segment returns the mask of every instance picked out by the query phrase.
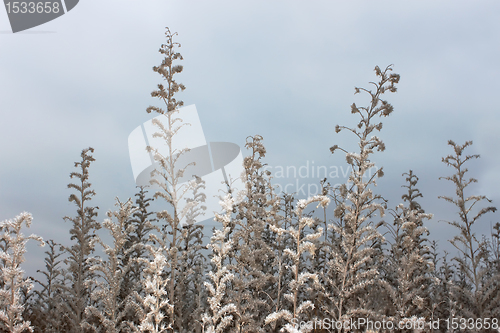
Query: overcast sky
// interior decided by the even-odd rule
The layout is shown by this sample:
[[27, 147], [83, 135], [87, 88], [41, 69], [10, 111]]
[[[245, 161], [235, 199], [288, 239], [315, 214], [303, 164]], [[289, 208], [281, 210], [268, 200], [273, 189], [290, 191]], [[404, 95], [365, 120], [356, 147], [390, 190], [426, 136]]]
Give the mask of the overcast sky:
[[[485, 194], [500, 206], [499, 141], [500, 113], [498, 99], [500, 68], [500, 3], [496, 1], [214, 1], [81, 1], [72, 11], [53, 21], [20, 33], [12, 34], [5, 9], [0, 11], [0, 220], [11, 218], [23, 211], [32, 212], [34, 220], [31, 232], [67, 244], [70, 226], [61, 217], [76, 214], [73, 205], [67, 201], [69, 175], [83, 148], [93, 146], [96, 160], [91, 167], [91, 181], [97, 193], [94, 203], [100, 207], [100, 220], [118, 195], [123, 201], [134, 194], [135, 185], [128, 153], [127, 140], [131, 131], [152, 117], [144, 110], [156, 101], [149, 96], [161, 78], [150, 69], [162, 61], [158, 49], [163, 42], [166, 25], [179, 34], [184, 71], [178, 78], [188, 89], [178, 97], [187, 105], [196, 104], [207, 141], [233, 142], [243, 148], [247, 135], [262, 134], [268, 153], [266, 161], [272, 168], [292, 166], [347, 166], [341, 154], [331, 155], [328, 148], [335, 144], [354, 150], [357, 142], [346, 132], [334, 133], [335, 124], [354, 126], [358, 119], [350, 113], [350, 103], [362, 105], [366, 98], [354, 94], [354, 86], [368, 87], [368, 81], [375, 80], [373, 67], [394, 64], [394, 71], [402, 76], [397, 93], [386, 96], [396, 110], [385, 122], [380, 136], [386, 144], [386, 152], [374, 154], [372, 160], [386, 171], [376, 190], [390, 200], [390, 206], [397, 206], [404, 191], [402, 173], [412, 169], [420, 177], [419, 188], [425, 197], [419, 201], [424, 209], [436, 216], [427, 224], [433, 239], [441, 240], [441, 249], [451, 249], [445, 242], [457, 232], [439, 219], [455, 220], [454, 208], [436, 196], [454, 194], [453, 186], [437, 178], [453, 173], [440, 159], [451, 152], [446, 140], [475, 141], [468, 154], [481, 154], [481, 159], [469, 163], [470, 174], [480, 179], [468, 194]], [[498, 213], [485, 216], [475, 231], [489, 234], [490, 224], [500, 220]], [[42, 252], [31, 246], [27, 266], [41, 268]], [[278, 184], [296, 184], [295, 178], [276, 178]], [[300, 180], [300, 184], [318, 184], [312, 175]]]

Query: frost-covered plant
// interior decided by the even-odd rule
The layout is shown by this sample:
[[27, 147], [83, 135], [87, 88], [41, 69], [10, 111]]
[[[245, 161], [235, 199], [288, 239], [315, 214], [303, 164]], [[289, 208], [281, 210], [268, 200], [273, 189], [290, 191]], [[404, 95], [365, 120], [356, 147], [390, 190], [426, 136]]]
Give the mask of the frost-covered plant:
[[60, 311], [60, 304], [62, 303], [61, 294], [61, 290], [57, 287], [61, 284], [62, 272], [60, 267], [61, 260], [58, 258], [63, 254], [60, 251], [60, 245], [51, 240], [45, 242], [49, 249], [45, 252], [46, 256], [44, 260], [45, 264], [45, 270], [36, 270], [44, 276], [44, 281], [33, 280], [41, 286], [41, 290], [33, 290], [37, 296], [34, 309], [36, 313], [32, 315], [39, 320], [32, 322], [36, 327], [44, 332], [51, 333], [58, 333], [64, 330]]
[[[273, 251], [270, 264], [273, 266], [271, 290], [267, 291], [266, 294], [272, 303], [267, 312], [280, 313], [281, 310], [288, 309], [289, 302], [285, 299], [287, 287], [293, 278], [293, 272], [286, 267], [291, 267], [293, 262], [291, 257], [284, 252], [286, 248], [293, 248], [295, 240], [287, 232], [276, 233], [271, 230], [287, 230], [297, 223], [296, 218], [296, 213], [294, 208], [295, 198], [292, 194], [283, 193], [278, 202], [279, 206], [277, 211], [270, 219], [266, 230], [264, 239]], [[278, 332], [282, 327], [286, 321], [280, 317], [265, 326], [268, 332]]]
[[[131, 247], [125, 248], [127, 244], [127, 235], [133, 231], [134, 226], [126, 223], [130, 218], [136, 209], [133, 205], [131, 199], [123, 203], [117, 199], [116, 205], [119, 211], [111, 211], [107, 212], [108, 219], [103, 222], [103, 227], [109, 231], [113, 241], [113, 246], [108, 245], [98, 236], [94, 237], [91, 242], [91, 247], [98, 243], [102, 248], [107, 258], [93, 257], [87, 259], [89, 266], [89, 270], [96, 274], [96, 279], [85, 283], [94, 285], [92, 289], [91, 298], [98, 306], [91, 305], [86, 308], [85, 312], [90, 319], [92, 317], [97, 319], [97, 323], [84, 322], [83, 326], [98, 332], [117, 333], [127, 329], [130, 331], [136, 331], [135, 326], [131, 322], [127, 320], [127, 315], [131, 309], [133, 313], [141, 310], [136, 301], [138, 295], [134, 290], [130, 290], [126, 298], [121, 298], [120, 295], [126, 274], [135, 260], [132, 258], [128, 260], [127, 265], [123, 263], [121, 254], [128, 255], [134, 252], [141, 244], [136, 244]], [[116, 218], [116, 222], [112, 220]]]
[[228, 193], [220, 203], [224, 211], [224, 215], [215, 213], [215, 221], [222, 223], [222, 229], [214, 229], [210, 244], [206, 247], [212, 251], [212, 256], [213, 270], [208, 273], [209, 281], [204, 283], [208, 293], [208, 311], [202, 316], [204, 333], [222, 333], [231, 331], [229, 329], [234, 326], [235, 315], [238, 315], [236, 305], [228, 298], [227, 291], [228, 286], [232, 281], [234, 276], [227, 267], [226, 262], [234, 244], [232, 240], [228, 238], [232, 224], [231, 217], [234, 205], [234, 198]]
[[493, 227], [491, 236], [491, 240], [489, 243], [489, 252], [490, 256], [487, 264], [488, 268], [487, 279], [489, 283], [489, 288], [488, 303], [489, 307], [492, 311], [492, 317], [500, 318], [500, 224], [498, 221]]
[[[316, 264], [321, 272], [326, 271], [326, 264], [328, 260], [328, 249], [329, 245], [335, 243], [335, 233], [329, 232], [328, 227], [329, 221], [327, 217], [327, 207], [323, 207], [323, 217], [321, 221], [324, 226], [324, 238], [320, 239], [323, 241], [318, 243], [318, 252]], [[336, 198], [332, 195], [333, 188], [331, 184], [327, 182], [327, 178], [325, 178], [320, 181], [321, 191], [321, 195], [328, 196], [335, 201]]]
[[[172, 320], [165, 320], [165, 317], [169, 318], [173, 317], [173, 307], [169, 302], [168, 294], [167, 294], [169, 279], [164, 277], [164, 270], [168, 265], [167, 258], [164, 256], [162, 247], [157, 248], [152, 246], [148, 246], [148, 250], [150, 251], [153, 258], [148, 264], [144, 271], [144, 290], [146, 295], [142, 302], [146, 313], [142, 319], [139, 328], [140, 332], [155, 333], [162, 333], [172, 329]], [[169, 323], [167, 327], [166, 321]]]
[[445, 250], [442, 259], [442, 263], [436, 271], [435, 277], [439, 278], [433, 286], [432, 299], [431, 318], [439, 318], [452, 320], [457, 315], [457, 303], [453, 296], [453, 291], [456, 287], [455, 274], [455, 268], [448, 260], [448, 254]]
[[246, 198], [235, 206], [234, 230], [231, 236], [234, 243], [229, 269], [234, 275], [230, 295], [236, 306], [239, 314], [236, 325], [241, 332], [262, 332], [265, 315], [271, 308], [275, 297], [270, 295], [276, 291], [274, 284], [274, 274], [273, 255], [274, 239], [270, 237], [269, 224], [276, 221], [279, 208], [279, 199], [275, 194], [271, 185], [270, 172], [265, 170], [262, 160], [265, 156], [266, 152], [260, 134], [253, 137], [248, 137], [245, 145], [251, 154], [245, 158], [243, 164], [244, 169], [243, 176], [246, 193]]
[[202, 252], [206, 248], [203, 244], [203, 226], [198, 224], [189, 224], [183, 226], [181, 231], [183, 241], [179, 250], [179, 271], [177, 276], [176, 289], [178, 303], [175, 309], [176, 313], [176, 318], [175, 327], [176, 331], [190, 333], [201, 332], [201, 318], [205, 305], [206, 295], [203, 287], [205, 263], [206, 259]]
[[[149, 234], [148, 242], [145, 246], [152, 260], [141, 258], [138, 260], [148, 266], [144, 270], [144, 294], [142, 298], [143, 306], [147, 313], [141, 325], [141, 331], [148, 332], [152, 330], [165, 331], [194, 332], [202, 327], [199, 325], [201, 308], [196, 308], [195, 303], [201, 304], [201, 294], [195, 294], [202, 289], [197, 283], [201, 283], [204, 259], [200, 252], [202, 240], [202, 226], [194, 225], [197, 217], [201, 214], [205, 207], [199, 207], [198, 203], [204, 201], [205, 195], [199, 191], [204, 188], [204, 181], [197, 177], [188, 184], [195, 196], [191, 200], [197, 204], [191, 205], [188, 213], [191, 223], [178, 228], [179, 233], [178, 244], [175, 248], [180, 250], [176, 286], [175, 291], [178, 311], [170, 301], [173, 297], [169, 296], [171, 276], [172, 271], [170, 257], [172, 249], [172, 232], [165, 232], [165, 226], [160, 227], [147, 221], [146, 226], [152, 230]], [[168, 225], [172, 225], [172, 216], [167, 211], [157, 213], [158, 218], [166, 220]], [[186, 313], [179, 312], [184, 309]]]
[[155, 213], [149, 210], [150, 203], [153, 199], [146, 196], [148, 192], [144, 186], [139, 186], [139, 191], [135, 194], [136, 198], [133, 212], [130, 218], [125, 221], [124, 228], [132, 230], [126, 234], [126, 242], [123, 249], [135, 248], [130, 252], [120, 254], [123, 265], [128, 265], [129, 260], [133, 260], [124, 278], [124, 283], [122, 288], [124, 293], [123, 298], [125, 298], [127, 293], [132, 289], [140, 293], [142, 286], [141, 279], [144, 267], [144, 263], [134, 259], [146, 257], [148, 252], [143, 245], [147, 243], [149, 232], [153, 229], [149, 226], [157, 220], [151, 216]]
[[[284, 297], [291, 304], [292, 311], [284, 309], [272, 313], [266, 317], [265, 324], [269, 324], [281, 319], [288, 323], [283, 328], [290, 333], [297, 332], [296, 324], [301, 320], [310, 319], [306, 315], [308, 310], [314, 309], [314, 305], [312, 301], [307, 299], [301, 302], [299, 295], [303, 291], [309, 280], [311, 280], [317, 289], [319, 286], [318, 274], [309, 272], [305, 269], [303, 260], [306, 253], [314, 257], [316, 250], [315, 241], [321, 237], [323, 232], [323, 228], [318, 228], [316, 232], [306, 234], [305, 230], [307, 227], [311, 228], [315, 223], [315, 219], [309, 216], [304, 216], [304, 211], [307, 206], [313, 202], [317, 202], [319, 206], [326, 207], [330, 202], [329, 198], [322, 195], [318, 195], [305, 200], [299, 200], [295, 210], [298, 220], [297, 228], [291, 226], [287, 230], [273, 225], [270, 226], [271, 230], [279, 235], [286, 233], [293, 239], [295, 244], [293, 249], [288, 248], [284, 250], [284, 254], [290, 257], [292, 261], [292, 265], [287, 268], [291, 271], [293, 277], [289, 284], [288, 292]], [[309, 328], [305, 328], [304, 332], [308, 332]]]
[[[155, 199], [161, 198], [167, 202], [170, 207], [157, 213], [158, 219], [164, 222], [162, 232], [171, 236], [164, 248], [165, 254], [169, 263], [168, 267], [169, 281], [168, 290], [169, 304], [175, 308], [180, 300], [177, 296], [176, 287], [180, 267], [178, 266], [179, 258], [179, 250], [183, 241], [182, 237], [181, 222], [193, 223], [193, 217], [194, 207], [200, 204], [199, 195], [196, 200], [190, 196], [194, 189], [191, 183], [187, 184], [182, 180], [188, 166], [194, 165], [194, 162], [186, 165], [180, 165], [179, 159], [188, 152], [190, 148], [176, 148], [172, 141], [182, 127], [190, 125], [182, 122], [182, 118], [176, 115], [180, 112], [178, 108], [183, 106], [183, 102], [176, 99], [175, 94], [185, 89], [184, 85], [175, 81], [175, 75], [182, 72], [184, 66], [174, 64], [175, 61], [183, 59], [177, 49], [181, 45], [173, 40], [176, 33], [172, 33], [166, 28], [166, 44], [161, 45], [159, 51], [164, 57], [160, 65], [153, 67], [154, 71], [161, 75], [165, 82], [157, 85], [158, 89], [152, 92], [150, 96], [158, 98], [164, 104], [165, 108], [151, 106], [147, 108], [147, 113], [156, 112], [161, 116], [153, 119], [153, 125], [157, 127], [157, 132], [153, 133], [154, 138], [161, 139], [163, 147], [148, 146], [147, 151], [152, 154], [157, 166], [151, 173], [152, 178], [150, 182], [161, 188], [153, 194]], [[170, 324], [173, 328], [176, 321], [175, 314], [180, 312], [174, 312]], [[180, 323], [184, 320], [180, 318]]]
[[[204, 258], [200, 252], [202, 240], [202, 226], [192, 224], [186, 224], [179, 228], [178, 244], [176, 248], [179, 252], [178, 256], [179, 260], [174, 291], [177, 296], [177, 309], [170, 301], [169, 291], [170, 293], [171, 265], [170, 256], [172, 249], [172, 232], [165, 232], [165, 228], [152, 224], [154, 221], [147, 221], [146, 226], [150, 231], [148, 235], [148, 240], [144, 247], [148, 253], [148, 258], [137, 258], [141, 265], [148, 266], [143, 271], [143, 290], [141, 294], [143, 307], [147, 313], [146, 318], [152, 326], [142, 325], [141, 327], [147, 332], [150, 327], [179, 332], [194, 332], [202, 327], [199, 325], [202, 308], [198, 308], [196, 304], [202, 304], [202, 287], [198, 284], [202, 284]], [[188, 184], [195, 194], [194, 200], [204, 200], [204, 195], [199, 192], [204, 186], [204, 181], [197, 177]], [[160, 211], [157, 215], [159, 219], [163, 219], [171, 223], [172, 215]], [[194, 221], [200, 212], [190, 211]], [[165, 288], [161, 292], [157, 288]], [[199, 207], [192, 204], [191, 208]], [[166, 259], [165, 263], [162, 258]]]
[[476, 205], [484, 201], [491, 202], [485, 195], [474, 195], [466, 196], [465, 191], [470, 184], [478, 181], [474, 178], [466, 178], [467, 169], [465, 163], [470, 160], [479, 158], [479, 155], [464, 155], [464, 149], [472, 145], [472, 141], [467, 141], [461, 146], [449, 139], [448, 143], [453, 149], [453, 154], [442, 158], [442, 162], [454, 169], [455, 173], [450, 176], [439, 178], [451, 181], [456, 187], [456, 197], [440, 196], [438, 197], [457, 206], [460, 220], [446, 221], [459, 230], [459, 234], [449, 241], [461, 254], [453, 259], [458, 263], [458, 268], [464, 279], [464, 288], [455, 288], [456, 301], [463, 306], [462, 315], [467, 318], [481, 318], [488, 317], [490, 311], [488, 301], [493, 287], [485, 280], [487, 269], [485, 262], [487, 258], [487, 243], [483, 240], [478, 239], [473, 229], [474, 224], [485, 214], [489, 212], [495, 212], [496, 208], [491, 206], [480, 208], [476, 214], [472, 212]]
[[393, 241], [387, 259], [388, 264], [386, 268], [388, 275], [382, 283], [388, 293], [390, 300], [395, 310], [390, 317], [395, 322], [408, 320], [414, 316], [423, 317], [425, 309], [429, 308], [430, 288], [433, 282], [431, 274], [433, 267], [429, 249], [425, 244], [428, 231], [423, 225], [423, 220], [432, 218], [432, 214], [425, 214], [415, 199], [422, 196], [416, 186], [418, 179], [411, 169], [406, 178], [408, 193], [402, 196], [403, 200], [407, 202], [407, 206], [399, 204], [393, 213], [394, 219], [393, 226], [388, 225]]
[[0, 329], [10, 333], [21, 333], [27, 331], [33, 332], [33, 328], [30, 324], [30, 322], [23, 319], [22, 314], [25, 307], [21, 298], [21, 290], [28, 292], [34, 287], [31, 279], [24, 278], [24, 272], [20, 266], [25, 260], [24, 256], [26, 252], [26, 245], [29, 240], [35, 240], [42, 246], [44, 246], [43, 238], [35, 235], [25, 236], [22, 231], [23, 226], [30, 227], [32, 220], [31, 214], [24, 212], [12, 219], [0, 222], [0, 239], [2, 246], [0, 253], [0, 280], [3, 282], [0, 291]]
[[179, 258], [176, 279], [176, 286], [175, 290], [177, 303], [175, 309], [175, 330], [180, 333], [190, 333], [201, 332], [201, 317], [206, 297], [203, 286], [204, 274], [205, 258], [202, 252], [205, 247], [203, 244], [203, 225], [199, 224], [195, 224], [198, 218], [204, 214], [206, 207], [200, 204], [205, 201], [205, 195], [203, 191], [205, 188], [205, 183], [201, 178], [197, 177], [190, 182], [190, 186], [193, 190], [193, 198], [186, 198], [188, 202], [197, 202], [196, 205], [192, 205], [186, 220], [191, 222], [183, 225], [180, 230]]
[[[147, 196], [148, 191], [143, 186], [139, 186], [139, 191], [135, 194], [136, 198], [133, 212], [131, 216], [125, 223], [125, 229], [132, 230], [126, 235], [127, 239], [122, 251], [119, 255], [121, 267], [124, 271], [123, 283], [121, 285], [121, 289], [119, 297], [120, 301], [124, 301], [134, 293], [142, 297], [144, 296], [142, 278], [144, 274], [143, 271], [147, 263], [143, 260], [138, 260], [149, 258], [149, 253], [144, 246], [148, 241], [149, 234], [152, 228], [149, 226], [157, 220], [151, 216], [155, 212], [150, 211], [150, 203], [153, 199]], [[140, 314], [135, 309], [130, 308], [129, 314], [123, 318], [138, 325], [140, 324]], [[133, 251], [126, 250], [133, 247]]]
[[[433, 281], [430, 292], [427, 310], [428, 317], [432, 322], [438, 318], [440, 319], [439, 325], [440, 331], [444, 332], [448, 330], [445, 320], [451, 321], [457, 314], [457, 303], [453, 295], [453, 290], [458, 287], [456, 276], [456, 267], [448, 259], [449, 252], [445, 251], [441, 257], [438, 251], [438, 242], [434, 240], [431, 242], [430, 249], [430, 255], [433, 266], [433, 270], [431, 274]], [[433, 332], [434, 328], [430, 331]]]
[[75, 162], [75, 167], [78, 171], [71, 172], [70, 179], [76, 178], [78, 182], [68, 184], [68, 188], [77, 191], [69, 196], [69, 201], [74, 203], [77, 207], [77, 213], [75, 217], [64, 217], [65, 221], [69, 221], [73, 224], [70, 230], [71, 238], [75, 243], [70, 247], [63, 247], [69, 256], [65, 261], [68, 265], [68, 284], [58, 286], [65, 291], [65, 300], [62, 305], [65, 309], [64, 313], [68, 318], [70, 324], [75, 332], [83, 332], [81, 325], [84, 319], [85, 309], [90, 303], [90, 291], [86, 285], [86, 281], [91, 280], [93, 275], [89, 268], [87, 260], [94, 250], [91, 240], [95, 237], [95, 232], [102, 226], [96, 221], [97, 211], [97, 207], [90, 206], [89, 202], [95, 194], [89, 181], [89, 169], [91, 162], [96, 161], [91, 154], [95, 151], [93, 148], [82, 149], [81, 162]]
[[364, 107], [358, 107], [354, 102], [351, 107], [351, 113], [359, 115], [360, 119], [356, 127], [352, 128], [337, 125], [334, 130], [338, 133], [343, 130], [348, 130], [358, 138], [359, 153], [351, 153], [336, 145], [329, 149], [333, 153], [339, 149], [345, 153], [346, 160], [352, 170], [347, 183], [337, 188], [337, 204], [334, 214], [338, 221], [328, 226], [338, 235], [338, 245], [331, 248], [330, 259], [327, 265], [329, 272], [326, 279], [330, 303], [324, 309], [328, 316], [340, 322], [358, 316], [371, 316], [376, 314], [367, 308], [366, 295], [367, 288], [375, 283], [379, 274], [378, 267], [372, 265], [373, 259], [370, 257], [376, 253], [374, 245], [383, 241], [383, 237], [376, 228], [381, 224], [374, 225], [372, 220], [378, 211], [380, 216], [384, 215], [385, 204], [379, 203], [384, 200], [381, 196], [372, 192], [372, 187], [376, 185], [375, 177], [383, 176], [382, 167], [374, 175], [369, 172], [376, 166], [369, 157], [376, 151], [385, 151], [385, 145], [380, 138], [372, 134], [375, 130], [380, 131], [382, 127], [382, 122], [375, 122], [376, 117], [385, 117], [390, 115], [394, 107], [380, 96], [386, 92], [396, 92], [396, 85], [401, 77], [397, 74], [391, 73], [393, 67], [389, 66], [383, 71], [376, 65], [375, 72], [379, 79], [378, 83], [370, 82], [374, 87], [374, 91], [363, 88], [355, 88], [355, 93], [364, 92], [370, 96], [370, 103]]
[[500, 222], [498, 222], [493, 226], [492, 230], [493, 229], [491, 233], [491, 240], [489, 244], [490, 250], [490, 255], [491, 271], [492, 271], [497, 274], [500, 274]]
[[[328, 217], [328, 207], [322, 207], [318, 212], [312, 211], [310, 212], [311, 216], [317, 216], [316, 221], [311, 230], [317, 230], [319, 227], [324, 226], [323, 237], [322, 237], [315, 241], [316, 251], [316, 255], [310, 259], [310, 263], [308, 265], [311, 271], [318, 274], [319, 282], [321, 286], [327, 285], [325, 277], [327, 270], [327, 264], [330, 258], [331, 247], [336, 246], [336, 234], [328, 228], [328, 224], [331, 222]], [[327, 295], [328, 291], [324, 288], [313, 288], [308, 293], [308, 297], [313, 300], [314, 306], [313, 316], [318, 320], [322, 320], [326, 318], [325, 314], [322, 309], [326, 304], [328, 297]], [[320, 180], [321, 194], [328, 197], [335, 202], [335, 197], [332, 192], [333, 188], [326, 178]]]

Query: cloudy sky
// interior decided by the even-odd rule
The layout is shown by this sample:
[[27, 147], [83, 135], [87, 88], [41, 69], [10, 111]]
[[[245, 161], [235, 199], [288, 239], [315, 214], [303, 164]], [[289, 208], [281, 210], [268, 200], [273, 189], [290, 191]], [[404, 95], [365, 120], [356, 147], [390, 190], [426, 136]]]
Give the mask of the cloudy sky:
[[[396, 110], [385, 122], [380, 136], [386, 144], [386, 152], [375, 154], [372, 160], [384, 168], [386, 176], [380, 180], [377, 189], [394, 206], [401, 201], [403, 173], [412, 168], [420, 178], [419, 187], [424, 196], [420, 201], [426, 211], [435, 215], [428, 225], [432, 238], [441, 240], [441, 249], [451, 249], [445, 241], [457, 232], [440, 220], [455, 219], [453, 207], [437, 199], [437, 195], [453, 195], [453, 186], [437, 179], [453, 172], [441, 162], [441, 158], [451, 152], [446, 140], [475, 141], [468, 153], [481, 155], [481, 159], [469, 163], [470, 174], [480, 180], [468, 193], [486, 195], [498, 206], [500, 202], [498, 165], [500, 112], [497, 99], [500, 71], [500, 23], [498, 16], [500, 5], [497, 1], [274, 1], [82, 1], [69, 13], [53, 21], [20, 33], [12, 34], [5, 9], [0, 11], [0, 220], [11, 218], [25, 210], [34, 215], [32, 231], [46, 238], [67, 244], [69, 226], [61, 217], [76, 214], [69, 200], [69, 175], [83, 148], [94, 147], [96, 160], [91, 167], [91, 180], [97, 193], [94, 203], [100, 207], [100, 220], [112, 206], [116, 196], [125, 199], [133, 195], [135, 187], [127, 146], [128, 136], [134, 128], [151, 118], [144, 109], [156, 101], [149, 96], [161, 78], [150, 69], [161, 61], [158, 49], [163, 42], [166, 25], [179, 33], [184, 69], [178, 80], [188, 87], [179, 97], [188, 105], [196, 104], [207, 141], [233, 142], [243, 148], [247, 135], [262, 134], [268, 151], [267, 162], [271, 168], [326, 166], [346, 167], [342, 154], [330, 155], [328, 148], [335, 144], [354, 150], [357, 144], [349, 133], [334, 134], [335, 124], [354, 125], [358, 119], [349, 113], [352, 101], [362, 105], [366, 98], [354, 94], [354, 86], [366, 86], [375, 78], [373, 67], [394, 64], [394, 71], [402, 76], [397, 93], [386, 96]], [[480, 234], [489, 232], [490, 224], [500, 220], [498, 213], [486, 216], [476, 230]], [[42, 254], [30, 247], [28, 266], [41, 268]], [[298, 185], [317, 184], [318, 180], [311, 174], [300, 179]], [[283, 185], [298, 183], [294, 177], [278, 177], [275, 183]], [[330, 179], [335, 184], [343, 179]]]

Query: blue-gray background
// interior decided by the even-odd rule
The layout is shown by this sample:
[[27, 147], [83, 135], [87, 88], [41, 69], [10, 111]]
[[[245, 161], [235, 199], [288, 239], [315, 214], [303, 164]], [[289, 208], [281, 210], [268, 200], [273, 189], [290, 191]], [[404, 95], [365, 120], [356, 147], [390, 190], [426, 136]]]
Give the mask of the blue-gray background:
[[[452, 172], [441, 161], [441, 157], [451, 152], [446, 140], [475, 141], [469, 152], [481, 154], [481, 159], [470, 163], [471, 174], [480, 180], [468, 193], [486, 195], [500, 204], [498, 164], [500, 160], [498, 149], [500, 50], [500, 4], [496, 1], [244, 1], [113, 1], [82, 1], [69, 13], [53, 21], [22, 33], [11, 34], [6, 12], [0, 9], [0, 220], [11, 218], [25, 210], [35, 215], [31, 232], [68, 245], [70, 225], [62, 220], [62, 216], [75, 214], [75, 207], [67, 201], [69, 174], [83, 147], [94, 146], [96, 162], [91, 166], [91, 181], [97, 193], [94, 203], [101, 207], [99, 220], [113, 205], [115, 195], [124, 200], [135, 192], [126, 139], [134, 128], [150, 118], [144, 109], [156, 101], [149, 96], [161, 78], [150, 69], [162, 60], [157, 48], [164, 42], [164, 27], [178, 32], [185, 71], [177, 77], [188, 89], [178, 96], [188, 104], [196, 104], [207, 140], [235, 142], [243, 147], [247, 135], [262, 134], [268, 151], [267, 162], [272, 167], [313, 165], [346, 167], [342, 154], [330, 155], [328, 148], [335, 143], [355, 151], [356, 143], [349, 133], [334, 134], [335, 124], [354, 125], [358, 119], [349, 112], [351, 102], [361, 103], [367, 99], [354, 93], [354, 86], [365, 86], [375, 78], [372, 68], [393, 63], [395, 71], [402, 76], [398, 93], [386, 95], [396, 110], [385, 122], [380, 137], [386, 142], [386, 152], [374, 154], [373, 161], [385, 169], [386, 176], [380, 180], [377, 188], [394, 206], [400, 202], [402, 174], [412, 168], [420, 178], [419, 188], [425, 196], [420, 201], [425, 210], [436, 215], [428, 224], [432, 239], [441, 239], [441, 249], [452, 249], [446, 241], [457, 231], [439, 220], [455, 218], [454, 208], [436, 196], [453, 194], [453, 186], [437, 179]], [[42, 267], [43, 253], [31, 244], [26, 265], [29, 273]], [[486, 216], [476, 228], [478, 234], [489, 233], [491, 224], [499, 220], [499, 213]], [[318, 181], [311, 176], [300, 180], [301, 184], [314, 184]], [[296, 179], [282, 178], [275, 180], [281, 184], [296, 183]]]

